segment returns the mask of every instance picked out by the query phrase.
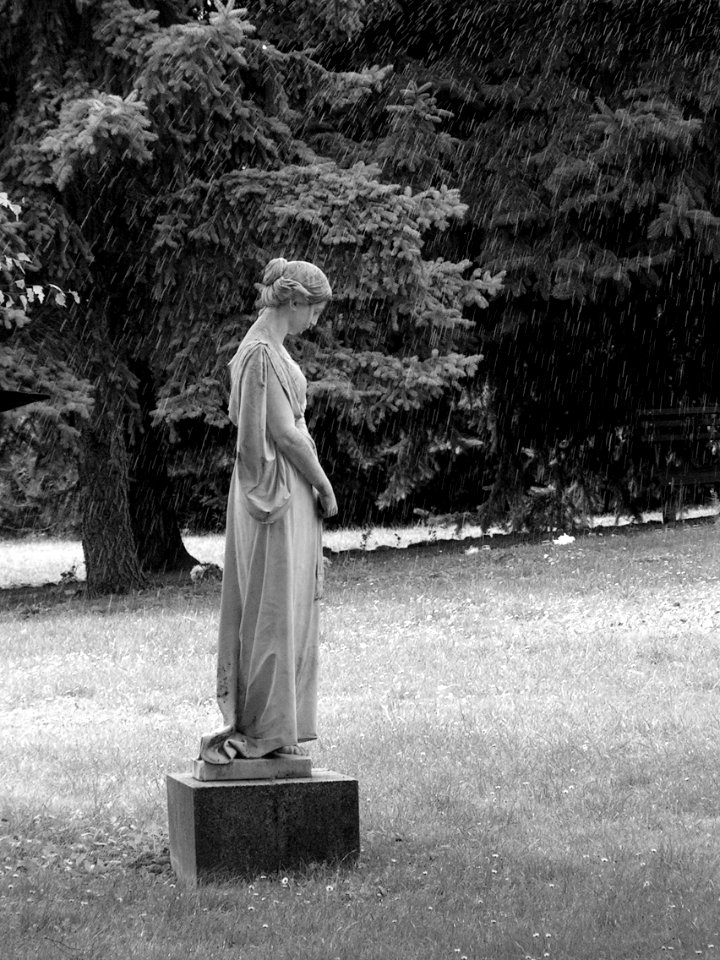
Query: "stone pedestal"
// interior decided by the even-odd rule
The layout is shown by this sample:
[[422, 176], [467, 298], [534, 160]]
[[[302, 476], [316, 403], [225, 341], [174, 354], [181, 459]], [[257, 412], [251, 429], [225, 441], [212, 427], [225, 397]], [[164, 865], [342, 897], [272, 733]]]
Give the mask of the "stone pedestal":
[[235, 760], [225, 764], [214, 764], [199, 760], [193, 761], [192, 775], [194, 779], [202, 781], [231, 780], [269, 780], [285, 778], [307, 778], [312, 776], [312, 762], [310, 757], [289, 756], [285, 757]]
[[167, 783], [171, 864], [178, 878], [188, 885], [239, 878], [250, 878], [259, 874], [301, 868], [312, 862], [354, 862], [359, 852], [359, 806], [358, 781], [329, 770], [314, 769], [309, 777], [256, 780], [223, 780], [201, 781], [188, 774], [168, 774]]

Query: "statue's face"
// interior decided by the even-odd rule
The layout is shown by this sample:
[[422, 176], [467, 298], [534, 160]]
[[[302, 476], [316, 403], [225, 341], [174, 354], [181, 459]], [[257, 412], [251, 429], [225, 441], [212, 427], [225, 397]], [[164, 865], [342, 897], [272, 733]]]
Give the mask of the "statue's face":
[[315, 326], [320, 316], [327, 305], [327, 301], [311, 304], [306, 303], [300, 300], [295, 301], [291, 301], [290, 308], [291, 307], [289, 333], [294, 334], [299, 334]]

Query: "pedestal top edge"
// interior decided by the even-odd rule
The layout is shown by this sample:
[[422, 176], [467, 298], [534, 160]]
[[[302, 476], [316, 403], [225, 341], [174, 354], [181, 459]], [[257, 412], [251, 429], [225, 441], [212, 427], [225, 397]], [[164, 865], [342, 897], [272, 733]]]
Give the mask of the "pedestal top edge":
[[201, 781], [194, 778], [190, 771], [176, 771], [167, 773], [166, 777], [180, 781], [199, 789], [206, 788], [231, 787], [236, 786], [273, 785], [299, 783], [308, 783], [328, 781], [340, 781], [357, 782], [356, 778], [325, 768], [312, 768], [311, 776], [303, 777], [294, 777], [272, 778], [249, 780], [215, 780]]

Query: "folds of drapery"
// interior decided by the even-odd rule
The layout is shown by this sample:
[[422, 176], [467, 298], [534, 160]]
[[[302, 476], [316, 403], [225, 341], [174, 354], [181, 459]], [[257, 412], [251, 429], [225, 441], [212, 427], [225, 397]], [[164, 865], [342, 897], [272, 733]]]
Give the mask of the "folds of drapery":
[[229, 417], [238, 428], [237, 443], [237, 467], [240, 497], [249, 514], [260, 522], [273, 522], [287, 509], [291, 494], [288, 463], [278, 452], [267, 431], [267, 383], [270, 370], [277, 376], [296, 419], [302, 418], [304, 402], [284, 360], [267, 342], [255, 340], [241, 346], [230, 364], [231, 382]]
[[291, 406], [298, 429], [307, 432], [304, 420], [304, 377], [267, 343], [256, 341], [242, 346], [231, 363], [232, 382], [230, 416], [238, 428], [238, 451], [228, 499], [225, 558], [219, 630], [217, 696], [225, 727], [201, 739], [200, 758], [211, 763], [227, 763], [236, 758], [265, 756], [277, 748], [316, 739], [319, 605], [322, 583], [322, 525], [313, 488], [275, 446], [267, 431], [267, 377], [274, 371]]

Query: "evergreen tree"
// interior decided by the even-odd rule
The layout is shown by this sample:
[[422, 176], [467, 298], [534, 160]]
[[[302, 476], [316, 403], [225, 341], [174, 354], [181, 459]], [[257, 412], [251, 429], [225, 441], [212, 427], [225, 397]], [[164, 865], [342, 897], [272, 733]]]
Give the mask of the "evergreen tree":
[[[226, 426], [224, 365], [247, 327], [253, 307], [255, 281], [272, 255], [314, 259], [331, 275], [337, 292], [336, 323], [303, 346], [303, 361], [315, 383], [313, 411], [332, 456], [375, 476], [375, 487], [383, 502], [395, 501], [419, 483], [430, 477], [444, 425], [431, 420], [443, 405], [450, 412], [479, 361], [466, 342], [463, 304], [482, 308], [501, 283], [468, 259], [424, 258], [424, 236], [442, 233], [466, 212], [456, 192], [441, 184], [417, 191], [381, 180], [381, 169], [357, 158], [354, 140], [338, 131], [338, 119], [357, 111], [383, 87], [387, 70], [328, 71], [306, 54], [281, 50], [260, 36], [232, 2], [192, 14], [182, 2], [116, 0], [29, 2], [0, 5], [9, 27], [0, 52], [5, 111], [2, 127], [1, 176], [27, 200], [25, 243], [81, 297], [70, 309], [66, 335], [49, 341], [53, 363], [70, 365], [78, 381], [92, 383], [94, 403], [81, 428], [79, 474], [82, 491], [83, 540], [90, 593], [141, 586], [145, 571], [191, 563], [182, 546], [166, 469], [168, 443], [199, 424], [201, 437]], [[324, 118], [330, 117], [334, 152], [318, 153]]]
[[[43, 323], [42, 317], [51, 313], [56, 324], [62, 324], [67, 301], [78, 303], [77, 292], [66, 293], [57, 283], [47, 282], [40, 263], [28, 255], [23, 237], [22, 206], [0, 189], [0, 387], [38, 396], [29, 413], [25, 407], [4, 415], [0, 442], [0, 526], [6, 536], [28, 528], [66, 531], [58, 522], [58, 513], [72, 513], [72, 496], [77, 477], [74, 461], [78, 434], [77, 422], [87, 415], [90, 405], [88, 384], [77, 378], [52, 347], [58, 340], [57, 331]], [[16, 335], [21, 328], [24, 336]]]
[[[377, 4], [371, 12], [358, 43], [326, 46], [327, 62], [347, 68], [375, 55], [395, 65], [398, 84], [424, 92], [427, 108], [405, 132], [405, 151], [386, 153], [395, 173], [418, 190], [440, 172], [444, 182], [458, 190], [469, 212], [432, 247], [444, 257], [468, 256], [494, 270], [507, 269], [505, 309], [476, 316], [477, 350], [486, 357], [472, 396], [488, 400], [477, 422], [479, 443], [457, 466], [469, 484], [489, 489], [484, 513], [526, 521], [531, 486], [611, 486], [629, 467], [633, 452], [622, 440], [638, 407], [719, 399], [718, 335], [709, 317], [718, 283], [717, 250], [718, 41], [720, 14], [701, 2], [622, 0], [523, 3], [423, 0], [411, 15], [407, 4]], [[387, 134], [375, 112], [366, 113], [364, 135], [381, 151]], [[445, 136], [433, 138], [427, 127], [434, 122]]]

